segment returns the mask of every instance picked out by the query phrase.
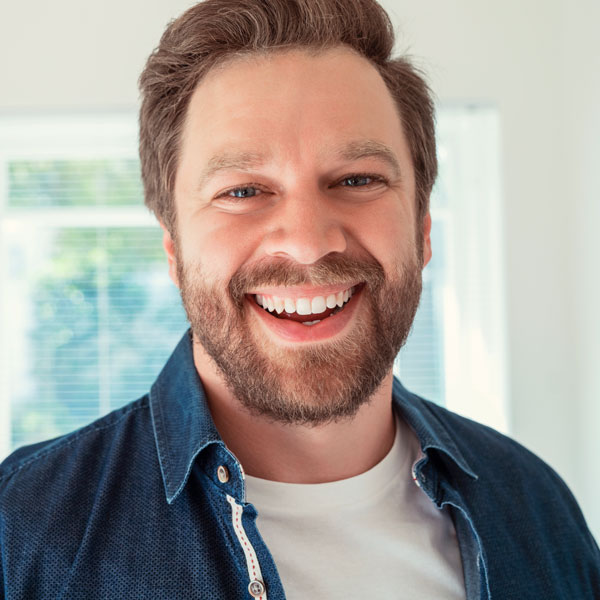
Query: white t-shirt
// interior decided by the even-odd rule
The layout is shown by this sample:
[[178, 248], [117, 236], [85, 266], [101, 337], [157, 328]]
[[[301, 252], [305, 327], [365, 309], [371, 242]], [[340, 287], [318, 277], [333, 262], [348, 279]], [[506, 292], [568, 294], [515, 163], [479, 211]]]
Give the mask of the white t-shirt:
[[288, 600], [335, 600], [394, 599], [443, 600], [465, 599], [465, 593], [461, 559], [454, 525], [446, 509], [439, 510], [412, 480], [411, 467], [422, 455], [415, 433], [402, 421], [398, 420], [395, 441], [391, 450], [381, 462], [365, 473], [344, 480], [320, 484], [293, 484], [277, 482], [246, 476], [246, 497], [258, 511], [257, 526], [274, 559]]

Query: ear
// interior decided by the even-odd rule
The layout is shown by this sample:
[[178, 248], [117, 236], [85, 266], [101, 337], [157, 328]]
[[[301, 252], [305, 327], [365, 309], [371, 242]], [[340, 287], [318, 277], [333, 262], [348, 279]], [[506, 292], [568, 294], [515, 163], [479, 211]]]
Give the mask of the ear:
[[163, 247], [167, 256], [169, 271], [169, 275], [174, 284], [179, 288], [179, 283], [177, 269], [177, 257], [175, 248], [175, 244], [170, 233], [164, 224], [160, 221], [160, 225], [163, 230]]
[[432, 255], [431, 241], [430, 237], [432, 224], [431, 216], [429, 212], [423, 218], [422, 224], [423, 232], [423, 246], [422, 250], [423, 262], [423, 268], [427, 265], [431, 259]]

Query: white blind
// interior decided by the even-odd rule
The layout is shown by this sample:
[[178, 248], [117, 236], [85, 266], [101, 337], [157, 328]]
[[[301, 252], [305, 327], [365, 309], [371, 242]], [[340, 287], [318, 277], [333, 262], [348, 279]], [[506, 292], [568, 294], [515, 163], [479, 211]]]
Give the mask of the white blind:
[[[144, 208], [136, 149], [136, 115], [79, 116], [75, 117], [42, 116], [5, 120], [0, 131], [0, 458], [18, 446], [64, 434], [146, 393], [187, 325], [177, 290], [169, 280], [158, 227]], [[451, 242], [454, 214], [450, 195], [462, 193], [453, 164], [445, 159], [446, 148], [456, 144], [457, 131], [446, 127], [450, 140], [440, 139], [441, 180], [432, 200], [434, 258], [425, 271], [422, 301], [408, 344], [395, 363], [395, 370], [407, 387], [440, 404], [448, 401], [448, 344], [453, 330], [448, 311], [448, 290], [456, 289], [449, 265], [461, 260]]]

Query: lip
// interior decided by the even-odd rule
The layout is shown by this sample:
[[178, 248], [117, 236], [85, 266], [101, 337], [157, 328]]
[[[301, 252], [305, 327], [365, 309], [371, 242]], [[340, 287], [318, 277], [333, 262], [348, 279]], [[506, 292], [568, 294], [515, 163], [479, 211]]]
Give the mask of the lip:
[[[261, 323], [269, 332], [285, 342], [302, 343], [318, 342], [329, 340], [341, 334], [349, 324], [362, 301], [362, 285], [355, 293], [340, 312], [324, 319], [319, 323], [311, 326], [307, 326], [295, 321], [273, 317], [264, 309], [257, 304], [252, 297], [247, 295], [245, 300]], [[343, 287], [338, 292], [347, 288]]]

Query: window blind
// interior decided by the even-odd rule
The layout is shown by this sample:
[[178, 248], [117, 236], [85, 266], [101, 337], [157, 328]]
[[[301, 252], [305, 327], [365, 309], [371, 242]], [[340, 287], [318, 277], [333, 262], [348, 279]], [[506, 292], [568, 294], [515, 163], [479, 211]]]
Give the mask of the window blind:
[[[144, 208], [136, 149], [135, 116], [127, 115], [117, 118], [79, 115], [76, 119], [38, 116], [35, 120], [12, 123], [3, 139], [0, 134], [0, 421], [0, 458], [16, 447], [64, 434], [146, 393], [188, 324], [177, 291], [168, 277], [166, 260], [161, 245], [161, 230]], [[448, 332], [453, 331], [448, 312], [448, 290], [455, 289], [451, 266], [461, 260], [451, 244], [454, 214], [451, 198], [466, 183], [444, 158], [445, 148], [460, 138], [460, 133], [446, 124], [447, 139], [439, 139], [441, 176], [432, 199], [434, 257], [424, 272], [423, 298], [408, 342], [395, 362], [394, 371], [409, 389], [443, 405], [448, 395]]]

